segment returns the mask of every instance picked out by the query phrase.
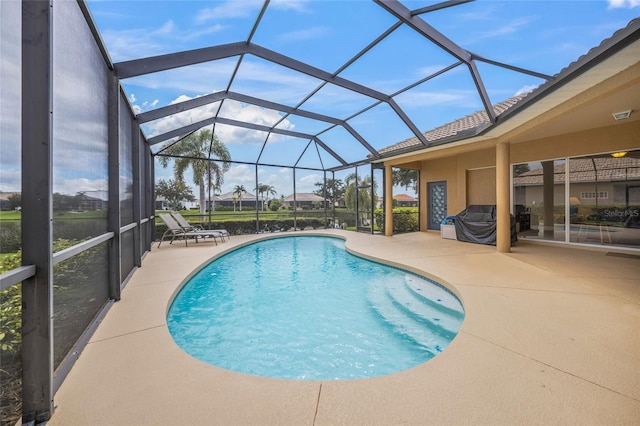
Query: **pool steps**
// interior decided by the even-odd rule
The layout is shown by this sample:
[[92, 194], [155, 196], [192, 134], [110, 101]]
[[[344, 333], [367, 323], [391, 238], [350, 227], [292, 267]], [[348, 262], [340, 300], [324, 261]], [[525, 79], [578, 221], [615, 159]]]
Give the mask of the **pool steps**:
[[401, 336], [409, 339], [421, 346], [433, 356], [442, 351], [457, 333], [463, 318], [463, 313], [447, 307], [442, 306], [440, 311], [436, 310], [436, 305], [445, 305], [444, 298], [439, 302], [429, 299], [422, 290], [428, 285], [407, 277], [403, 285], [396, 284], [391, 287], [383, 281], [372, 283], [368, 295], [370, 305], [379, 318], [391, 327]]
[[434, 332], [450, 340], [457, 334], [461, 321], [457, 318], [443, 311], [439, 311], [435, 305], [426, 298], [422, 298], [414, 293], [405, 285], [400, 287], [387, 288], [387, 293], [393, 304], [410, 317], [416, 321], [428, 327]]
[[460, 306], [457, 300], [451, 299], [451, 295], [445, 290], [437, 284], [432, 284], [424, 281], [414, 276], [406, 275], [405, 278], [405, 285], [418, 297], [433, 306], [438, 306], [438, 309], [445, 311], [451, 315], [460, 319], [460, 322], [464, 317], [464, 313], [460, 311]]

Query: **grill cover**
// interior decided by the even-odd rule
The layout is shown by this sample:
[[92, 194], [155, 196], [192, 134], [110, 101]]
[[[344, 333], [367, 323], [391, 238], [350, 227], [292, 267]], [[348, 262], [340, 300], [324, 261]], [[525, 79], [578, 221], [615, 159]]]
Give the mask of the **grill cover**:
[[[470, 205], [464, 210], [456, 215], [455, 220], [456, 236], [459, 241], [463, 241], [496, 246], [497, 235], [496, 228], [496, 205]], [[512, 214], [510, 218], [511, 236], [511, 244], [513, 245], [517, 240], [516, 225], [515, 218]]]

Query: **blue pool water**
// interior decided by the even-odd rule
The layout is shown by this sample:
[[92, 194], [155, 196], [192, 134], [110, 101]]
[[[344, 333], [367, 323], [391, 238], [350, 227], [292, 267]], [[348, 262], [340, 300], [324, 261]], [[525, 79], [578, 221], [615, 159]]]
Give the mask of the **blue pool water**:
[[190, 279], [176, 296], [169, 309], [167, 319], [169, 330], [175, 341], [183, 350], [202, 361], [230, 370], [255, 375], [291, 379], [316, 380], [352, 379], [378, 376], [407, 369], [429, 360], [443, 350], [457, 334], [464, 316], [462, 305], [454, 295], [440, 286], [412, 273], [354, 256], [346, 251], [342, 240], [330, 237], [296, 236], [260, 241], [233, 251], [211, 262]]

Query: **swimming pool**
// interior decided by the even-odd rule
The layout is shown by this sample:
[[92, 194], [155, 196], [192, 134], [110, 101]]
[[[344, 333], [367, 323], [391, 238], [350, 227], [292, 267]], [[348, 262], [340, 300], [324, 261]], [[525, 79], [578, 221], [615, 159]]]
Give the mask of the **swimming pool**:
[[181, 289], [171, 303], [167, 316], [168, 329], [176, 343], [195, 358], [222, 368], [254, 375], [291, 379], [314, 380], [353, 379], [378, 376], [407, 369], [429, 360], [445, 349], [458, 332], [464, 316], [462, 304], [450, 291], [435, 283], [412, 273], [355, 256], [345, 250], [343, 240], [331, 237], [307, 236], [289, 236], [255, 242], [219, 257], [197, 272]]

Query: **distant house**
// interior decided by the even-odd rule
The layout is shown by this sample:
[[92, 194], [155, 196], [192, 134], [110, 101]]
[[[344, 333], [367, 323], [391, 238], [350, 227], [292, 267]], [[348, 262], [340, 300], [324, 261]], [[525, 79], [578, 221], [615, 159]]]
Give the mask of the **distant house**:
[[[329, 201], [318, 195], [311, 193], [295, 193], [295, 203], [297, 208], [311, 209], [315, 208], [319, 208], [323, 209], [327, 206], [329, 206]], [[294, 202], [294, 193], [284, 198], [283, 202], [283, 206], [288, 209], [293, 208]]]
[[80, 211], [93, 211], [106, 210], [108, 207], [108, 201], [95, 197], [90, 196], [86, 196], [79, 202], [78, 209]]
[[398, 194], [393, 197], [397, 202], [397, 207], [417, 207], [418, 205], [418, 200], [415, 198], [409, 195], [405, 194]]
[[[230, 207], [234, 207], [234, 201], [235, 199], [235, 204], [239, 209], [240, 203], [240, 199], [237, 193], [235, 194], [232, 192], [227, 192], [229, 193], [222, 194], [214, 198], [215, 206], [220, 205]], [[256, 205], [256, 195], [251, 193], [246, 192], [242, 194], [242, 207], [250, 207], [255, 209]]]
[[[155, 210], [170, 210], [169, 204], [167, 200], [162, 196], [157, 196], [155, 202]], [[195, 201], [189, 201], [183, 200], [179, 203], [185, 208], [188, 209], [197, 208], [199, 204]]]
[[166, 199], [164, 197], [160, 196], [156, 196], [155, 205], [155, 210], [167, 210], [168, 208], [168, 203]]
[[10, 197], [16, 194], [20, 195], [20, 192], [0, 192], [0, 210], [7, 210], [11, 207], [8, 206], [10, 205], [9, 201], [8, 201]]
[[91, 211], [106, 210], [108, 207], [108, 190], [91, 190], [89, 191], [83, 191], [77, 194], [81, 195], [79, 202], [77, 207], [78, 211]]
[[[393, 196], [394, 204], [395, 207], [418, 207], [418, 199], [409, 195], [405, 194], [399, 194]], [[384, 208], [384, 197], [377, 197], [376, 202], [376, 208]]]

